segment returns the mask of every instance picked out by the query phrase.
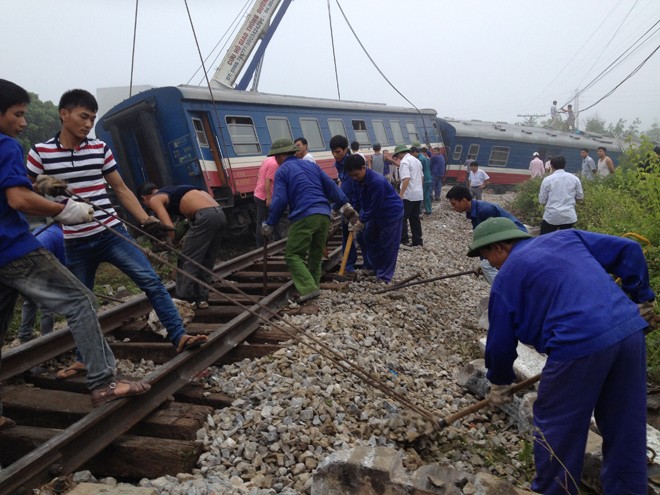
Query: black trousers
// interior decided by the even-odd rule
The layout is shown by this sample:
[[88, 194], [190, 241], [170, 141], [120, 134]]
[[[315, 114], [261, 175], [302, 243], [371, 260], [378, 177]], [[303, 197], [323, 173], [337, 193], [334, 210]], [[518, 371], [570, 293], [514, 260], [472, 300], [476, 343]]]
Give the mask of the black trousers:
[[554, 225], [547, 222], [543, 220], [540, 227], [540, 235], [550, 233], [559, 230], [564, 230], [569, 229], [573, 227], [574, 223], [558, 225]]
[[412, 246], [419, 246], [423, 245], [421, 221], [420, 219], [421, 205], [422, 201], [412, 201], [403, 199], [404, 209], [404, 214], [402, 226], [401, 243], [407, 244], [409, 239], [408, 230], [408, 222], [410, 225], [410, 229], [412, 236]]

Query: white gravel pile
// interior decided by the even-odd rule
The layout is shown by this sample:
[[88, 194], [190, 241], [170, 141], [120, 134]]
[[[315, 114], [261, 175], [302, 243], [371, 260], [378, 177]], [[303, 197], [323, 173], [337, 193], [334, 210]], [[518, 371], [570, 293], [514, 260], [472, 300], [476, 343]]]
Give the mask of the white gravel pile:
[[[204, 383], [210, 390], [223, 392], [238, 398], [229, 408], [217, 410], [197, 436], [205, 448], [195, 473], [140, 482], [140, 486], [157, 487], [160, 494], [190, 494], [235, 493], [240, 494], [309, 493], [315, 468], [331, 452], [358, 445], [387, 446], [406, 451], [406, 467], [412, 470], [433, 462], [470, 472], [487, 471], [523, 485], [529, 479], [531, 462], [529, 439], [519, 434], [505, 414], [487, 408], [437, 433], [430, 433], [429, 423], [383, 393], [368, 386], [353, 375], [339, 369], [317, 351], [303, 345], [291, 345], [271, 356], [212, 369]], [[319, 311], [312, 315], [285, 316], [285, 320], [316, 337], [413, 403], [441, 418], [479, 400], [455, 384], [455, 377], [460, 367], [480, 356], [476, 340], [485, 332], [477, 328], [479, 300], [488, 295], [489, 287], [484, 280], [470, 275], [378, 294], [374, 294], [385, 286], [372, 277], [350, 284], [349, 292], [325, 290], [315, 303]], [[479, 261], [465, 256], [473, 229], [465, 216], [451, 211], [446, 200], [434, 204], [434, 213], [423, 218], [424, 247], [400, 250], [395, 282], [419, 272], [423, 278], [475, 269]], [[503, 204], [508, 196], [486, 196], [487, 200]]]

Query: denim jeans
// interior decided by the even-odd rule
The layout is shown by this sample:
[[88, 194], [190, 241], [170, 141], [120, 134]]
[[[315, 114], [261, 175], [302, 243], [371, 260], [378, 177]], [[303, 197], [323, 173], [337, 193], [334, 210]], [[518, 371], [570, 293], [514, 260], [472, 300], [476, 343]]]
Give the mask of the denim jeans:
[[67, 266], [76, 277], [89, 289], [93, 289], [96, 270], [103, 261], [115, 266], [132, 279], [135, 284], [147, 295], [160, 321], [167, 330], [169, 340], [176, 346], [185, 332], [181, 318], [168, 292], [146, 257], [140, 249], [127, 240], [132, 238], [122, 224], [111, 228], [125, 238], [120, 237], [114, 233], [107, 230], [95, 235], [77, 239], [65, 239], [65, 247]]
[[97, 305], [95, 296], [46, 249], [40, 248], [0, 268], [0, 345], [3, 341], [12, 318], [15, 303], [19, 292], [40, 306], [66, 316], [75, 342], [83, 358], [87, 368], [87, 385], [90, 390], [106, 385], [114, 380], [115, 358], [102, 333], [96, 314]]
[[436, 201], [441, 200], [441, 190], [443, 183], [443, 176], [434, 176], [433, 179], [433, 188], [434, 198]]
[[24, 297], [24, 301], [22, 307], [21, 323], [18, 332], [18, 338], [21, 343], [28, 342], [34, 338], [34, 327], [38, 311], [41, 310], [40, 330], [42, 335], [47, 335], [53, 331], [54, 321], [54, 316], [52, 312], [45, 308], [40, 308], [28, 298]]

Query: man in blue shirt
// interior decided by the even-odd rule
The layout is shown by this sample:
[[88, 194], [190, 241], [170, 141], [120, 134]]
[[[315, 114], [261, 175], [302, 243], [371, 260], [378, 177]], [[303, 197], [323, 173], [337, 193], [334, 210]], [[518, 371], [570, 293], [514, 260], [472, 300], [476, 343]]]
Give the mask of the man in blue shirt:
[[391, 281], [395, 271], [400, 242], [403, 214], [403, 202], [390, 182], [377, 172], [367, 168], [364, 159], [359, 155], [351, 155], [344, 161], [345, 172], [357, 182], [362, 208], [359, 214], [359, 221], [355, 222], [354, 231], [359, 231], [363, 229], [363, 237], [369, 262], [378, 278], [387, 283]]
[[[456, 185], [449, 190], [446, 196], [449, 200], [453, 210], [460, 213], [465, 213], [467, 218], [471, 221], [473, 229], [488, 218], [497, 217], [509, 218], [516, 224], [517, 228], [526, 233], [527, 229], [517, 218], [496, 204], [481, 200], [473, 199], [472, 194], [466, 186], [460, 185]], [[482, 258], [480, 264], [483, 275], [487, 282], [492, 285], [494, 279], [497, 274], [497, 269], [491, 266], [487, 260]]]
[[434, 201], [441, 201], [441, 189], [446, 171], [446, 162], [443, 151], [440, 147], [435, 147], [432, 155], [430, 159], [431, 161], [431, 173], [433, 181], [432, 188], [434, 195]]
[[336, 204], [347, 219], [357, 220], [358, 214], [349, 203], [346, 196], [330, 177], [313, 162], [298, 159], [293, 155], [299, 150], [289, 138], [274, 140], [268, 156], [274, 156], [278, 163], [279, 167], [275, 175], [273, 196], [267, 220], [262, 224], [262, 234], [266, 240], [273, 235], [273, 229], [288, 204], [290, 225], [285, 252], [285, 260], [296, 288], [300, 295], [299, 301], [303, 302], [318, 297], [320, 293], [321, 263], [330, 224], [331, 203]]
[[[28, 94], [22, 87], [0, 78], [0, 345], [7, 332], [19, 292], [39, 305], [67, 317], [73, 338], [88, 366], [87, 385], [91, 392], [94, 406], [119, 398], [146, 393], [151, 386], [144, 382], [117, 381], [115, 373], [115, 358], [103, 335], [95, 311], [97, 303], [93, 293], [89, 290], [48, 251], [38, 241], [31, 233], [23, 214], [50, 216], [64, 225], [74, 225], [91, 221], [93, 213], [91, 206], [68, 199], [63, 204], [51, 201], [35, 193], [24, 166], [22, 148], [15, 138], [28, 126], [25, 117], [30, 99]], [[0, 429], [13, 426], [14, 422], [3, 416], [0, 402]]]
[[[488, 310], [489, 326], [485, 355], [488, 378], [492, 384], [489, 398], [492, 404], [501, 405], [511, 400], [511, 384], [514, 379], [513, 365], [518, 341], [531, 346], [548, 356], [542, 374], [534, 409], [536, 477], [531, 486], [533, 491], [545, 494], [577, 494], [592, 412], [603, 439], [603, 465], [601, 475], [603, 493], [622, 494], [645, 494], [647, 489], [646, 444], [646, 357], [644, 332], [657, 326], [654, 304], [655, 295], [650, 288], [647, 264], [639, 244], [629, 239], [576, 230], [565, 230], [534, 238], [523, 232], [508, 218], [490, 218], [476, 227], [468, 256], [483, 256], [500, 271], [492, 286]], [[612, 275], [622, 280], [620, 288]]]

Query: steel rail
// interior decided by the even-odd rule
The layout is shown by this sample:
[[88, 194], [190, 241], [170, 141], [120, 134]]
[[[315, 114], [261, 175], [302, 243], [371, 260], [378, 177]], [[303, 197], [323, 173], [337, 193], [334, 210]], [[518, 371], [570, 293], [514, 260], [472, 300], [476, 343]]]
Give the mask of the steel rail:
[[196, 375], [215, 363], [242, 342], [261, 325], [263, 317], [258, 312], [264, 307], [278, 309], [285, 304], [293, 282], [289, 282], [227, 323], [221, 325], [210, 334], [208, 342], [193, 353], [189, 352], [180, 354], [144, 378], [151, 384], [151, 390], [138, 398], [119, 399], [95, 409], [89, 414], [14, 463], [0, 471], [0, 495], [26, 494], [39, 485], [62, 473], [71, 473], [148, 415], [181, 388], [190, 382]]

